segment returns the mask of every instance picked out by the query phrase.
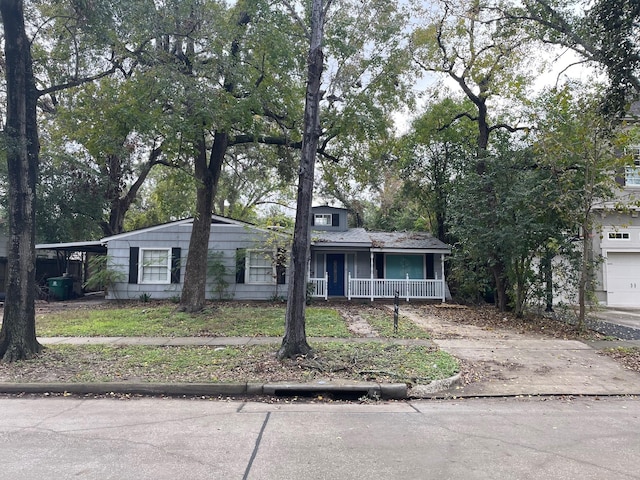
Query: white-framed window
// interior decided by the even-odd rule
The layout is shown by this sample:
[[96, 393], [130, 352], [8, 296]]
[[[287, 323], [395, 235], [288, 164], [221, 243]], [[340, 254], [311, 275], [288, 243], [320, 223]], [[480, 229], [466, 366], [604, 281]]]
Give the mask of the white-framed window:
[[314, 217], [314, 225], [317, 226], [331, 226], [332, 224], [332, 214], [315, 214]]
[[171, 248], [155, 249], [140, 248], [139, 275], [139, 283], [144, 284], [169, 284], [171, 281]]
[[629, 240], [630, 236], [629, 232], [619, 231], [611, 231], [613, 232], [608, 232], [608, 239], [611, 240]]
[[247, 250], [246, 255], [246, 283], [251, 284], [274, 284], [276, 280], [276, 270], [272, 258], [273, 252], [269, 250]]
[[640, 145], [636, 145], [627, 148], [627, 154], [631, 155], [633, 163], [633, 166], [625, 166], [625, 186], [640, 186]]

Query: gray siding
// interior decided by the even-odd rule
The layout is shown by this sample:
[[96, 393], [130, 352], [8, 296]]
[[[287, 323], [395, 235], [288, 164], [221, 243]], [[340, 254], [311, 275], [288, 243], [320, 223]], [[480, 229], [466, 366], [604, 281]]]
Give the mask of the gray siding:
[[[137, 299], [143, 294], [149, 294], [152, 299], [166, 299], [179, 296], [184, 282], [185, 268], [191, 232], [191, 225], [172, 224], [164, 228], [121, 236], [108, 241], [108, 252], [111, 264], [124, 275], [124, 280], [116, 285], [108, 294], [108, 298], [127, 299]], [[286, 285], [270, 285], [236, 284], [236, 249], [266, 248], [266, 233], [243, 225], [227, 224], [212, 224], [209, 248], [212, 252], [223, 251], [222, 261], [228, 271], [225, 279], [228, 284], [224, 297], [229, 299], [244, 300], [254, 300], [269, 299], [275, 296], [286, 297], [287, 290]], [[168, 284], [128, 284], [130, 247], [147, 248], [181, 248], [180, 283]], [[218, 299], [218, 294], [214, 291], [214, 283], [210, 277], [207, 282], [206, 296], [210, 299]]]
[[341, 208], [326, 206], [321, 206], [317, 207], [312, 207], [310, 221], [312, 221], [315, 214], [322, 214], [337, 215], [338, 221], [338, 225], [332, 225], [324, 226], [312, 224], [312, 230], [321, 231], [346, 231], [348, 228], [348, 223], [347, 210]]

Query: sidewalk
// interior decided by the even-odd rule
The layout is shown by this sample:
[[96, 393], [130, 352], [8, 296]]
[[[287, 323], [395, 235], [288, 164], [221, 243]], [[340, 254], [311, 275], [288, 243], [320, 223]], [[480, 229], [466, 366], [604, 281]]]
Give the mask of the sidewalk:
[[[263, 345], [279, 345], [282, 341], [282, 337], [259, 337], [254, 337], [41, 337], [37, 339], [42, 345], [53, 344], [80, 345], [100, 344], [123, 345], [183, 346], [240, 346]], [[416, 345], [433, 346], [434, 342], [430, 340], [419, 339], [361, 338], [310, 337], [309, 337], [308, 338], [309, 343], [335, 342], [346, 343], [370, 343], [374, 342], [399, 345]]]

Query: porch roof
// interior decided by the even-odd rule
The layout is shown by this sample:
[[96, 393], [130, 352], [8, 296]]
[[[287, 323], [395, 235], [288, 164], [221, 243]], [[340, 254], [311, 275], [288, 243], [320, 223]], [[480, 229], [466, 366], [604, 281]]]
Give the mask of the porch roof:
[[380, 251], [400, 251], [404, 250], [436, 252], [441, 253], [450, 253], [451, 247], [426, 232], [368, 232], [362, 228], [353, 228], [346, 231], [338, 232], [327, 231], [323, 232], [313, 232], [312, 246], [319, 247], [365, 248]]

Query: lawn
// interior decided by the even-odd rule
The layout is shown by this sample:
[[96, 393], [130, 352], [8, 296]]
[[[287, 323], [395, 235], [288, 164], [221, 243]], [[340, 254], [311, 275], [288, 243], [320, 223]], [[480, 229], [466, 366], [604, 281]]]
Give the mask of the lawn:
[[[177, 312], [174, 304], [143, 303], [120, 308], [108, 307], [89, 309], [71, 309], [36, 315], [36, 331], [39, 336], [161, 336], [264, 336], [283, 337], [284, 331], [285, 307], [276, 305], [214, 304], [197, 314]], [[351, 336], [343, 319], [337, 311], [329, 308], [309, 307], [307, 311], [306, 327], [308, 336], [344, 337]]]
[[275, 357], [276, 344], [246, 347], [229, 347], [183, 346], [177, 347], [90, 345], [77, 346], [71, 345], [48, 346], [39, 358], [14, 364], [0, 364], [0, 382], [121, 382], [204, 383], [231, 382], [304, 382], [322, 379], [328, 380], [343, 379], [364, 381], [423, 383], [451, 376], [458, 371], [458, 364], [449, 354], [426, 346], [404, 346], [378, 343], [348, 344], [333, 342], [313, 345], [314, 355], [293, 360], [278, 361]]

